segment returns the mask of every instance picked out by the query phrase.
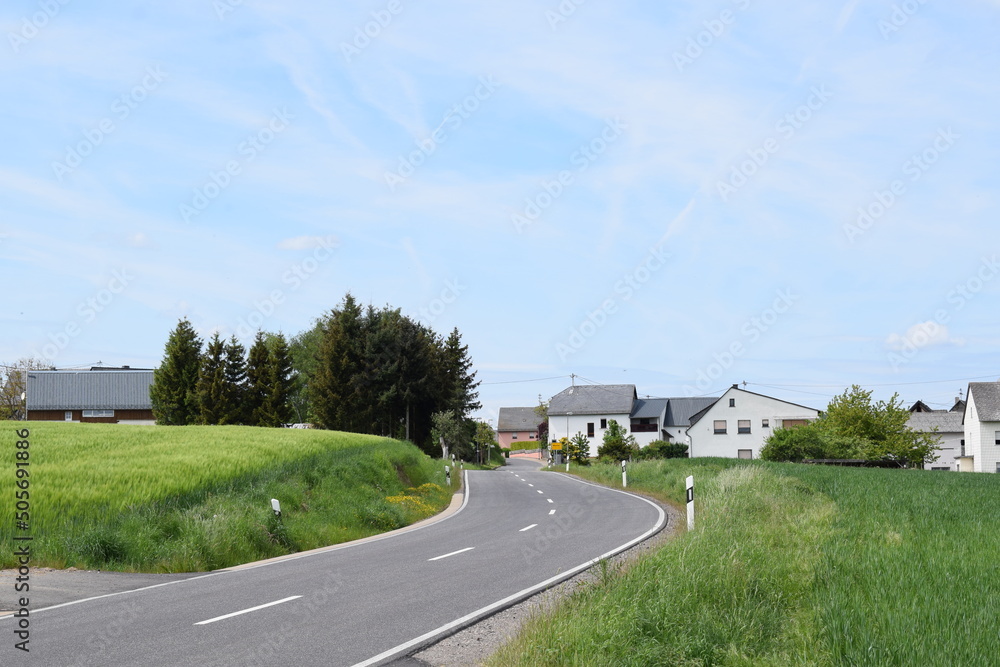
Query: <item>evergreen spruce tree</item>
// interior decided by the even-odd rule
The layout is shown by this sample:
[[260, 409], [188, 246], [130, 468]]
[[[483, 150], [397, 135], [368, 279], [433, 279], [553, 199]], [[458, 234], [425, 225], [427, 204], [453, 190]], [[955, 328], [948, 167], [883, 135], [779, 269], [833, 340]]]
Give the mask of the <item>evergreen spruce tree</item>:
[[468, 355], [468, 346], [461, 343], [461, 335], [455, 327], [444, 343], [443, 355], [444, 385], [445, 394], [443, 398], [446, 403], [446, 409], [454, 410], [460, 416], [467, 417], [469, 413], [481, 408], [481, 404], [478, 400], [478, 393], [477, 389], [480, 384], [475, 378], [476, 372], [471, 370], [473, 364]]
[[223, 404], [221, 415], [220, 424], [241, 424], [247, 422], [247, 417], [244, 402], [246, 386], [246, 350], [234, 335], [227, 342], [224, 349], [225, 362], [224, 367]]
[[158, 424], [175, 425], [195, 424], [199, 415], [196, 387], [198, 380], [202, 342], [189, 321], [184, 317], [170, 335], [166, 344], [164, 358], [160, 366], [154, 372], [153, 383], [150, 388], [150, 396], [154, 415]]
[[270, 390], [272, 370], [270, 364], [269, 353], [263, 332], [258, 330], [253, 344], [249, 351], [246, 367], [246, 382], [243, 403], [247, 424], [257, 426], [272, 425], [268, 417], [266, 404]]
[[217, 332], [209, 342], [202, 357], [197, 386], [197, 396], [199, 411], [198, 423], [212, 425], [219, 424], [222, 418], [222, 411], [225, 399], [224, 393], [225, 375], [224, 343]]
[[260, 425], [276, 427], [292, 421], [293, 417], [291, 401], [293, 389], [293, 376], [292, 359], [288, 344], [284, 336], [281, 333], [269, 336], [268, 343], [269, 359], [268, 372], [268, 380], [269, 384]]
[[333, 310], [324, 322], [323, 336], [319, 346], [317, 365], [309, 390], [313, 412], [320, 425], [328, 429], [358, 432], [365, 432], [356, 415], [364, 409], [362, 403], [365, 397], [356, 389], [356, 383], [362, 372], [362, 311], [353, 296], [348, 293], [339, 309]]

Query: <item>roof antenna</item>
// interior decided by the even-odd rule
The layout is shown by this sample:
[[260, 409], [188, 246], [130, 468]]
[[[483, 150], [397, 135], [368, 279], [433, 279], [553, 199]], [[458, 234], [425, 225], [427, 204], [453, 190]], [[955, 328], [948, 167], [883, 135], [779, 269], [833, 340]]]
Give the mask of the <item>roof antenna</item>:
[[746, 389], [747, 383], [745, 380], [742, 382], [744, 390]]
[[572, 385], [573, 386], [575, 387], [575, 379], [576, 375], [574, 374], [570, 374]]

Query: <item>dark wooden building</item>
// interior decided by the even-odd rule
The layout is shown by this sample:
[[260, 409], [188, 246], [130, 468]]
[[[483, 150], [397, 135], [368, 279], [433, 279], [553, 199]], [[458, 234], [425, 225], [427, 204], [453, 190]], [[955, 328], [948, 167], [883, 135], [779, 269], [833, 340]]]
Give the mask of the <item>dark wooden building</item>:
[[153, 370], [124, 368], [104, 368], [76, 371], [29, 371], [27, 376], [26, 395], [27, 419], [37, 421], [152, 424], [154, 419], [149, 391], [153, 380]]

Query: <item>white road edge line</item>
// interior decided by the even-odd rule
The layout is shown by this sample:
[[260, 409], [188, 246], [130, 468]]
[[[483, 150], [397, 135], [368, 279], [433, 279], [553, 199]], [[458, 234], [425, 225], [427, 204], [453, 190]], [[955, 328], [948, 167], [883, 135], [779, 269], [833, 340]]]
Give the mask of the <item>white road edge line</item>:
[[428, 559], [428, 562], [440, 560], [445, 558], [465, 552], [469, 551], [474, 549], [476, 547], [470, 547], [453, 552], [432, 558]]
[[537, 526], [539, 524], [532, 524], [528, 526], [519, 530], [519, 532], [525, 532]]
[[260, 605], [247, 609], [235, 612], [196, 623], [193, 625], [205, 625], [255, 611], [280, 604], [303, 597], [297, 594], [296, 596], [292, 596], [276, 601]]
[[630, 541], [598, 557], [535, 585], [453, 621], [438, 628], [388, 650], [365, 661], [357, 663], [352, 667], [371, 667], [389, 658], [404, 655], [407, 651], [451, 630], [488, 615], [507, 606], [568, 578], [596, 564], [641, 542], [661, 529], [665, 523], [666, 515], [660, 507], [648, 499], [623, 491], [583, 481], [578, 478], [555, 473], [581, 483], [608, 491], [619, 493], [637, 498], [654, 507], [658, 513], [658, 520], [654, 527]]
[[[36, 613], [84, 603], [96, 600], [136, 593], [166, 586], [170, 586], [205, 578], [251, 571], [258, 568], [270, 566], [319, 555], [377, 541], [397, 537], [401, 533], [395, 533], [372, 537], [364, 542], [358, 541], [321, 548], [296, 556], [291, 556], [282, 560], [265, 562], [235, 570], [225, 569], [198, 575], [187, 578], [151, 585], [129, 590], [105, 594], [58, 604], [31, 611]], [[432, 526], [456, 516], [465, 509], [469, 502], [470, 492], [468, 481], [468, 471], [465, 470], [463, 503], [455, 513], [437, 522], [418, 527], [406, 532], [413, 532]], [[7, 618], [15, 618], [13, 614], [0, 618], [0, 624]]]

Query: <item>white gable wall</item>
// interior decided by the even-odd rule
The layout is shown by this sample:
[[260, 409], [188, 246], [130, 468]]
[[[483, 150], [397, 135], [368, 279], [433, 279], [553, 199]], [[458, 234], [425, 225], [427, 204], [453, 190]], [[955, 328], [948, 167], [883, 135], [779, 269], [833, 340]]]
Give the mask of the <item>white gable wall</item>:
[[[736, 388], [730, 388], [708, 411], [698, 422], [687, 429], [690, 457], [715, 457], [738, 458], [741, 450], [750, 450], [752, 458], [759, 458], [759, 452], [764, 442], [776, 428], [780, 428], [785, 420], [815, 420], [819, 415], [818, 410], [802, 407], [777, 399], [743, 391]], [[713, 431], [715, 420], [726, 420], [726, 434], [717, 434]], [[738, 432], [738, 420], [750, 420], [750, 432], [742, 434]], [[763, 427], [763, 420], [768, 420], [768, 427]], [[735, 406], [730, 408], [730, 399], [734, 400]]]
[[965, 419], [966, 454], [973, 457], [973, 472], [998, 472], [997, 466], [1000, 461], [1000, 445], [996, 444], [996, 434], [1000, 429], [1000, 422], [980, 422], [978, 412], [974, 400], [974, 396], [971, 392], [968, 398]]
[[958, 458], [962, 453], [962, 441], [965, 436], [965, 433], [938, 432], [940, 449], [937, 453], [939, 459], [933, 463], [926, 464], [924, 469], [938, 469], [947, 467], [950, 471], [959, 471], [959, 465]]
[[[590, 457], [596, 457], [599, 448], [603, 442], [604, 429], [601, 429], [601, 419], [606, 419], [609, 423], [613, 419], [620, 425], [627, 435], [630, 428], [630, 414], [569, 415], [555, 415], [549, 417], [549, 440], [558, 440], [563, 437], [570, 439], [579, 432], [586, 435], [588, 431], [587, 424], [594, 423], [594, 437], [590, 439]], [[643, 433], [635, 435], [656, 435]]]

